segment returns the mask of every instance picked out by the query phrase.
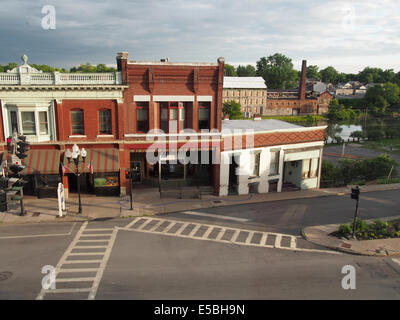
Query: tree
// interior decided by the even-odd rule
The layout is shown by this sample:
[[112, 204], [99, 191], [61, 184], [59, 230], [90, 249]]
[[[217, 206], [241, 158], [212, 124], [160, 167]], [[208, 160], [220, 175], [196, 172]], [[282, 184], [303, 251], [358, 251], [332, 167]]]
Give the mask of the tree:
[[256, 76], [256, 69], [251, 65], [243, 66], [239, 65], [236, 69], [236, 72], [239, 77], [252, 77]]
[[311, 66], [307, 66], [306, 71], [306, 77], [310, 79], [321, 79], [321, 76], [318, 70], [319, 70], [318, 66], [314, 65], [309, 65]]
[[227, 115], [228, 115], [230, 120], [231, 119], [233, 120], [236, 119], [240, 119], [242, 116], [241, 107], [240, 103], [237, 102], [233, 100], [232, 100], [228, 102], [225, 102], [223, 105], [223, 111], [222, 109], [224, 116]]
[[356, 115], [355, 111], [350, 108], [349, 108], [344, 105], [339, 103], [340, 102], [336, 99], [332, 99], [332, 100], [329, 106], [328, 117], [329, 119], [334, 120], [351, 120], [355, 119]]
[[268, 87], [274, 89], [279, 89], [292, 88], [297, 87], [299, 78], [298, 77], [298, 72], [295, 70], [293, 68], [292, 60], [284, 55], [279, 53], [275, 53], [274, 55], [267, 57], [269, 58], [264, 57], [260, 58], [257, 62], [257, 68], [256, 75], [264, 78]]
[[400, 102], [400, 87], [396, 84], [390, 83], [386, 83], [382, 85], [377, 85], [373, 87], [368, 88], [367, 92], [364, 98], [364, 102], [367, 107], [372, 111], [375, 116], [382, 116], [386, 112], [389, 107], [393, 107], [397, 106]]
[[224, 71], [224, 75], [227, 76], [237, 76], [237, 74], [235, 68], [235, 67], [229, 64], [225, 64]]
[[339, 81], [339, 74], [337, 70], [334, 67], [330, 66], [326, 68], [321, 70], [320, 73], [322, 80], [324, 83], [328, 83], [337, 84]]

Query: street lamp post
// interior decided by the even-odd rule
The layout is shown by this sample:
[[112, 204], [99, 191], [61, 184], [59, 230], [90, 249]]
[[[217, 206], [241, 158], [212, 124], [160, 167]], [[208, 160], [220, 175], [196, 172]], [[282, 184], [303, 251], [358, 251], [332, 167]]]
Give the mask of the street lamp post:
[[86, 158], [87, 154], [86, 150], [84, 148], [80, 149], [79, 148], [75, 143], [72, 148], [72, 152], [70, 149], [67, 149], [65, 153], [68, 160], [68, 162], [70, 162], [72, 157], [75, 165], [75, 170], [74, 174], [77, 176], [78, 188], [78, 200], [79, 198], [78, 213], [82, 214], [81, 196], [80, 194], [81, 174], [79, 170], [79, 163], [85, 163]]

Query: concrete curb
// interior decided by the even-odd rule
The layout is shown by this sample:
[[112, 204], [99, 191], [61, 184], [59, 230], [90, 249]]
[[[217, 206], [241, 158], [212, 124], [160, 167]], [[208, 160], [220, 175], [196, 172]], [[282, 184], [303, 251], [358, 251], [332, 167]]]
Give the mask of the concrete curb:
[[[385, 257], [400, 256], [400, 238], [394, 238], [370, 240], [341, 240], [335, 237], [329, 235], [329, 233], [337, 229], [340, 224], [332, 224], [330, 225], [313, 226], [300, 229], [303, 238], [311, 243], [328, 248], [332, 250], [339, 251], [350, 254], [366, 256]], [[368, 244], [371, 246], [357, 249], [350, 249], [353, 244], [364, 245]], [[379, 218], [384, 221], [398, 219], [400, 216], [393, 216], [389, 217]], [[398, 249], [392, 250], [388, 244], [396, 242]], [[377, 219], [364, 220], [370, 222]]]

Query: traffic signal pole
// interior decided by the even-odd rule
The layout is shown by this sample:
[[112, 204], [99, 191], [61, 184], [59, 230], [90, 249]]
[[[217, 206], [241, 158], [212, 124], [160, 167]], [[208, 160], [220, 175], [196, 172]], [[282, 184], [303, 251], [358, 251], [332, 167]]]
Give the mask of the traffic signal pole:
[[355, 187], [357, 188], [352, 188], [352, 191], [351, 198], [356, 200], [356, 206], [354, 218], [353, 225], [353, 238], [357, 238], [355, 236], [356, 228], [356, 224], [358, 212], [359, 198], [360, 190], [358, 186]]
[[356, 227], [356, 223], [358, 212], [359, 199], [357, 199], [355, 213], [353, 225], [353, 238], [357, 238], [355, 236]]

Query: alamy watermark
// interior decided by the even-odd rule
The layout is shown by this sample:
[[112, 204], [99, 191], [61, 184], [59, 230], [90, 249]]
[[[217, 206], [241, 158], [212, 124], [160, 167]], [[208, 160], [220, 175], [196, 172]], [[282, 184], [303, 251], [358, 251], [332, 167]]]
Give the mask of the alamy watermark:
[[41, 13], [45, 15], [41, 20], [41, 27], [45, 30], [56, 29], [56, 10], [54, 6], [52, 5], [46, 5], [42, 7]]
[[41, 285], [42, 283], [42, 289], [47, 290], [55, 290], [56, 288], [56, 274], [54, 266], [50, 265], [45, 265], [44, 267], [43, 265], [41, 272], [42, 274], [46, 274], [42, 279]]
[[346, 265], [342, 267], [341, 272], [343, 274], [345, 274], [346, 275], [342, 278], [341, 285], [344, 290], [355, 289], [356, 289], [356, 270], [354, 266], [350, 265]]

